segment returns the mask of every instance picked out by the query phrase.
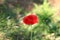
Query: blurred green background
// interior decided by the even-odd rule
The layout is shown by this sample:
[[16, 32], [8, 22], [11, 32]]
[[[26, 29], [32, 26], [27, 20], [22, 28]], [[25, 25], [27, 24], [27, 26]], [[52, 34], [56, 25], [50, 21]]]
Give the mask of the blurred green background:
[[[56, 21], [56, 19], [55, 21], [53, 16], [56, 10], [50, 6], [50, 5], [47, 0], [0, 0], [0, 40], [31, 40], [30, 36], [31, 38], [31, 31], [32, 29], [32, 40], [59, 40], [56, 38], [60, 37], [60, 20]], [[30, 28], [32, 27], [28, 25], [23, 24], [22, 21], [23, 17], [27, 15], [27, 14], [31, 14], [29, 13], [35, 13], [38, 17], [39, 22], [37, 24], [33, 25], [32, 26], [34, 27]]]

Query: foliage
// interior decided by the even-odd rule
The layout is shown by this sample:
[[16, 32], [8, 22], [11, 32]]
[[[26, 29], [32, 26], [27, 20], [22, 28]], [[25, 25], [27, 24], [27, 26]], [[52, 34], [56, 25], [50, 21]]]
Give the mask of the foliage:
[[[34, 4], [34, 7], [32, 11], [29, 12], [29, 13], [36, 13], [37, 16], [38, 16], [38, 20], [39, 22], [37, 24], [34, 25], [32, 25], [32, 27], [30, 25], [26, 25], [24, 23], [22, 23], [22, 19], [24, 18], [20, 16], [24, 16], [24, 15], [19, 15], [22, 9], [22, 8], [19, 7], [14, 7], [13, 9], [9, 9], [6, 5], [2, 5], [0, 6], [1, 9], [0, 8], [1, 12], [0, 12], [0, 32], [4, 33], [4, 38], [2, 40], [6, 40], [9, 39], [9, 40], [30, 40], [30, 37], [31, 37], [31, 30], [32, 30], [32, 37], [33, 37], [33, 40], [49, 40], [48, 38], [46, 38], [46, 36], [51, 34], [54, 33], [55, 35], [54, 36], [57, 36], [60, 35], [59, 29], [60, 30], [60, 25], [59, 25], [60, 23], [58, 22], [56, 23], [53, 22], [53, 18], [52, 17], [55, 11], [54, 11], [55, 9], [51, 8], [50, 6], [49, 3], [46, 2], [46, 0], [44, 2], [42, 5], [37, 5], [37, 4]], [[28, 13], [24, 11], [23, 11], [23, 13], [26, 13], [25, 15], [27, 15]], [[18, 15], [19, 15], [19, 16]], [[17, 17], [18, 16], [18, 17]]]

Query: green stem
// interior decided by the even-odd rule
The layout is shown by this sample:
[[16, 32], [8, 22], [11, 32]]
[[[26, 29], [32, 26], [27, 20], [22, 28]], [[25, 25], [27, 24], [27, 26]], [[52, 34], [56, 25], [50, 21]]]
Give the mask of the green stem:
[[[32, 30], [31, 31], [31, 40], [32, 40]], [[30, 27], [32, 28], [32, 26]]]

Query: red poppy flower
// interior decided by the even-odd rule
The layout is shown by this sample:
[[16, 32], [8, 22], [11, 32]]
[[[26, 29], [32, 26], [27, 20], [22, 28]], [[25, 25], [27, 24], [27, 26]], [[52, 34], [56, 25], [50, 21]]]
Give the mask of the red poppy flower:
[[38, 22], [38, 19], [36, 15], [31, 14], [31, 15], [26, 16], [23, 18], [23, 22], [28, 25], [30, 25], [34, 24]]

